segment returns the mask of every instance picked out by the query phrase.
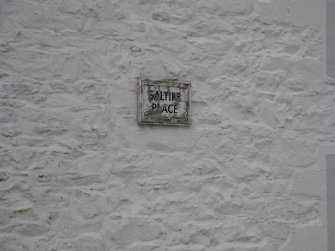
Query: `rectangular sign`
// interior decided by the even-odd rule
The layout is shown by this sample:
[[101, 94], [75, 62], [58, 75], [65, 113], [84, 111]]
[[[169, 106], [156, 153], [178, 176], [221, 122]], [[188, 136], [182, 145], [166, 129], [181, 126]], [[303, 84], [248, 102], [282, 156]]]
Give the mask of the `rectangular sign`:
[[188, 82], [183, 82], [175, 80], [159, 80], [161, 81], [143, 80], [139, 79], [137, 84], [138, 96], [138, 111], [137, 116], [139, 125], [166, 125], [189, 126], [191, 123], [191, 103], [190, 99], [191, 91], [191, 84]]

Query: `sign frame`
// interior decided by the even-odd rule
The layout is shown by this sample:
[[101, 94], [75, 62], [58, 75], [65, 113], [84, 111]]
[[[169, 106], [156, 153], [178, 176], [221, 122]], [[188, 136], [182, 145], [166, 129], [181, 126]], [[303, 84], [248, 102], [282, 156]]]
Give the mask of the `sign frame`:
[[[137, 121], [140, 126], [145, 125], [178, 126], [191, 126], [191, 83], [187, 81], [179, 81], [176, 79], [169, 79], [157, 80], [141, 79], [137, 78]], [[164, 116], [160, 113], [149, 109], [148, 98], [144, 95], [149, 95], [148, 90], [152, 88], [160, 90], [160, 88], [165, 88], [169, 90], [171, 88], [180, 90], [174, 102], [177, 106], [181, 102], [184, 109], [184, 113], [180, 115]], [[165, 95], [165, 100], [169, 99]]]

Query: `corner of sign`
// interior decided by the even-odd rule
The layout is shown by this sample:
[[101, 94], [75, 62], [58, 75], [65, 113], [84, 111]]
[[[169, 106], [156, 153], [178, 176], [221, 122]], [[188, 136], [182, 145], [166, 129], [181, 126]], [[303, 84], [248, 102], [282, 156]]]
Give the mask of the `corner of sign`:
[[138, 85], [140, 85], [142, 83], [142, 79], [139, 77], [136, 78], [137, 84]]

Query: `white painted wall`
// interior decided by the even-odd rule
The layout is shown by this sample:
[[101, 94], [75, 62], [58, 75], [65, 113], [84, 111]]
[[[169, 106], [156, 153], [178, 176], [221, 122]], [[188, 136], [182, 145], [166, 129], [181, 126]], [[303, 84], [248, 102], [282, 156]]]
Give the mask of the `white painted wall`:
[[[118, 0], [65, 0], [13, 0], [0, 2], [0, 205], [0, 251], [141, 250], [283, 251], [326, 251], [326, 171], [318, 163], [320, 144], [335, 142], [334, 85], [324, 82], [325, 1], [305, 0]], [[193, 123], [191, 128], [155, 127], [139, 127], [136, 122], [136, 77], [155, 79], [170, 78], [192, 81]]]

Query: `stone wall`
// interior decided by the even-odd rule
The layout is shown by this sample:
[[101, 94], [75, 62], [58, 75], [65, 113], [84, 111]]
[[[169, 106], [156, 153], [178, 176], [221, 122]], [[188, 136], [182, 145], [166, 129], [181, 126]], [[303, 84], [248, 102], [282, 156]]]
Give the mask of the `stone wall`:
[[[65, 251], [76, 250], [199, 251], [203, 250], [220, 251], [322, 251], [326, 251], [325, 173], [318, 163], [318, 146], [335, 141], [334, 85], [325, 81], [324, 36], [325, 0], [145, 0], [0, 0], [0, 7], [0, 245], [0, 251]], [[192, 82], [193, 125], [189, 128], [161, 127], [139, 127], [136, 122], [136, 77], [154, 79], [175, 78]]]

